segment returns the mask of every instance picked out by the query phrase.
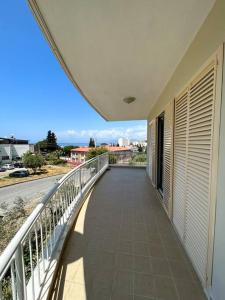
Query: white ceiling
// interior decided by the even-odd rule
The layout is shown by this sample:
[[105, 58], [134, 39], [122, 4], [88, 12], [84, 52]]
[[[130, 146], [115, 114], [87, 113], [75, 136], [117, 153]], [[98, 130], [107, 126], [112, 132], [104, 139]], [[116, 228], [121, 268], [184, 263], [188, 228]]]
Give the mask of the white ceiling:
[[[73, 81], [93, 107], [105, 118], [109, 120], [119, 120], [146, 119], [150, 110], [155, 103], [198, 30], [214, 4], [215, 0], [74, 0], [30, 0], [31, 5], [36, 14], [39, 13], [47, 28], [49, 32], [48, 39], [53, 40]], [[125, 104], [122, 99], [128, 96], [136, 96], [136, 101], [131, 104]]]

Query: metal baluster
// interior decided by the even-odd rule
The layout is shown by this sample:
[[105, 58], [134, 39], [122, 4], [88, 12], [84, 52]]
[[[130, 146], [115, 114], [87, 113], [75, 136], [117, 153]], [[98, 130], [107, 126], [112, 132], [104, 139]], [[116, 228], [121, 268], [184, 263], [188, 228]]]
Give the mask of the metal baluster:
[[[48, 230], [47, 226], [48, 222], [47, 224], [47, 219], [46, 208], [44, 209], [45, 219], [45, 227], [46, 235], [45, 233], [46, 238], [45, 242], [46, 246], [46, 249], [47, 259], [49, 259], [48, 243]], [[50, 231], [51, 233], [51, 228]]]
[[65, 223], [65, 216], [64, 211], [65, 213], [64, 207], [64, 203], [63, 202], [61, 193], [59, 191], [59, 200], [61, 204], [60, 206], [61, 208], [62, 218], [61, 216], [62, 222], [63, 226]]
[[82, 197], [82, 177], [81, 179], [82, 175], [81, 172], [81, 168], [79, 168], [79, 181], [80, 193]]
[[54, 200], [53, 205], [55, 209], [55, 213], [56, 225], [55, 227], [57, 227], [59, 222], [58, 210], [57, 203], [57, 197], [58, 196], [54, 195], [53, 202]]
[[29, 249], [30, 261], [31, 272], [32, 288], [32, 298], [35, 299], [35, 293], [34, 278], [33, 262], [32, 251], [31, 236], [30, 232], [28, 238], [29, 245]]
[[[53, 241], [55, 245], [55, 226], [54, 207], [52, 201], [52, 197], [49, 203], [51, 207], [50, 210], [51, 211], [50, 216], [50, 226], [51, 236], [53, 232]], [[52, 237], [51, 239], [51, 244], [50, 242], [51, 248], [51, 256], [52, 254], [52, 247], [53, 249], [52, 241]]]
[[35, 238], [36, 250], [37, 262], [38, 278], [38, 283], [40, 287], [40, 280], [41, 282], [40, 277], [40, 270], [39, 257], [38, 242], [37, 228], [37, 224], [35, 224]]
[[12, 292], [13, 300], [15, 299], [16, 300], [17, 296], [16, 297], [17, 293], [15, 278], [15, 273], [14, 260], [13, 260], [10, 265], [11, 278], [12, 284]]
[[65, 214], [67, 220], [69, 216], [68, 210], [68, 207], [67, 196], [65, 192], [66, 188], [65, 187], [65, 182], [63, 185], [63, 190], [61, 191], [63, 191], [62, 195], [64, 204], [65, 205], [65, 209], [66, 213]]
[[41, 246], [42, 260], [43, 268], [43, 272], [45, 272], [45, 261], [44, 252], [43, 235], [42, 220], [43, 222], [42, 217], [42, 215], [40, 215], [40, 227], [41, 241]]
[[18, 246], [16, 251], [15, 254], [15, 264], [16, 276], [17, 294], [17, 299], [20, 300], [25, 300], [27, 299], [26, 288], [25, 273], [25, 269], [23, 253], [23, 248], [22, 241]]
[[3, 300], [2, 289], [2, 283], [0, 279], [0, 300]]

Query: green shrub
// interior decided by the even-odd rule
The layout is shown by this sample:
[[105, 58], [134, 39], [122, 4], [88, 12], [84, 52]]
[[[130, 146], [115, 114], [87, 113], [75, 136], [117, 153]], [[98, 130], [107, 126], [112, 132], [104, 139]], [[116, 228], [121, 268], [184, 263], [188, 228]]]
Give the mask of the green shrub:
[[108, 150], [106, 148], [102, 147], [95, 147], [97, 148], [90, 149], [87, 154], [87, 159], [90, 159], [102, 154], [108, 152]]
[[25, 167], [30, 168], [32, 169], [35, 174], [37, 170], [37, 169], [41, 168], [45, 163], [45, 161], [44, 157], [40, 154], [34, 154], [28, 151], [23, 155], [22, 160]]
[[113, 154], [109, 154], [109, 164], [116, 164], [117, 163], [117, 159], [116, 155]]
[[138, 162], [146, 162], [147, 160], [147, 155], [145, 154], [138, 154], [140, 155], [135, 155], [132, 160], [132, 162], [135, 162], [133, 163]]

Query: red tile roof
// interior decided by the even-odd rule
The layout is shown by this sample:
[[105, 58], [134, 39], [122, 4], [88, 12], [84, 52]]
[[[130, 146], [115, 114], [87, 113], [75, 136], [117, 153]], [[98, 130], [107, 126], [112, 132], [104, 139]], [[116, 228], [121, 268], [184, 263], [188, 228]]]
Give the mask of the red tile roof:
[[115, 146], [106, 146], [107, 149], [111, 152], [127, 151], [130, 151], [130, 147], [121, 147], [117, 146], [119, 147]]
[[79, 152], [84, 153], [82, 152], [87, 152], [92, 148], [86, 147], [80, 147], [78, 148], [72, 149], [71, 152]]
[[[126, 151], [130, 151], [130, 147], [125, 147], [109, 146], [105, 146], [102, 148], [106, 148], [109, 152], [115, 152]], [[87, 147], [80, 147], [78, 148], [72, 149], [71, 152], [82, 153], [87, 153], [90, 149], [94, 149], [93, 148]]]

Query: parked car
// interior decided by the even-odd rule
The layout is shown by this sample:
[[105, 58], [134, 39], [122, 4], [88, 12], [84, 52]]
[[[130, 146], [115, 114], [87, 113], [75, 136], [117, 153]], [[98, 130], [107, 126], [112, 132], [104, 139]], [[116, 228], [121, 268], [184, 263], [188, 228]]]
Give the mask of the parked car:
[[24, 169], [25, 170], [18, 170], [13, 172], [8, 175], [11, 177], [25, 177], [29, 176], [29, 174], [28, 170]]
[[7, 170], [3, 167], [0, 167], [0, 172], [5, 172]]
[[14, 162], [14, 167], [17, 168], [23, 168], [24, 166], [22, 162], [16, 162], [15, 164]]
[[7, 169], [5, 170], [10, 170], [14, 169], [14, 166], [11, 164], [6, 164], [2, 166], [4, 167], [3, 168]]

